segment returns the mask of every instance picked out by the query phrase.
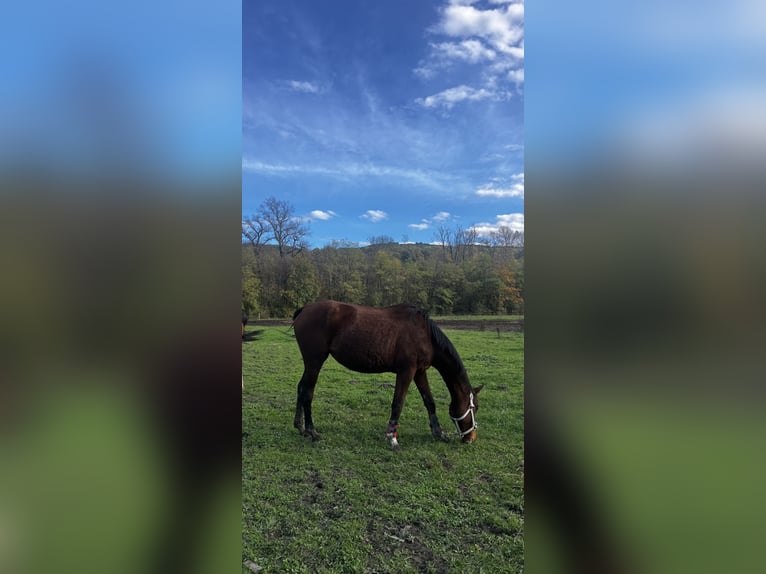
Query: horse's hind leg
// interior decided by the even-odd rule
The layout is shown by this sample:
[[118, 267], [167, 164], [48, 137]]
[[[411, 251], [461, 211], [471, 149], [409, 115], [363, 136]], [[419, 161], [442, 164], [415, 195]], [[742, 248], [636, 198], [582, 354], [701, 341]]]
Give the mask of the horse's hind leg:
[[443, 431], [437, 418], [435, 402], [432, 395], [425, 370], [419, 370], [415, 373], [414, 380], [423, 400], [425, 406], [429, 415], [429, 422], [432, 434], [436, 438], [447, 441], [449, 436]]
[[294, 421], [294, 427], [298, 429], [299, 433], [303, 434], [305, 428], [303, 422], [303, 406], [301, 397], [303, 385], [304, 385], [305, 373], [304, 375], [298, 383], [297, 392], [296, 411]]
[[[314, 389], [317, 381], [319, 372], [321, 368], [321, 364], [318, 366], [305, 366], [303, 375], [298, 385], [297, 391], [296, 412], [294, 420], [294, 425], [302, 435], [309, 436], [314, 440], [319, 440], [321, 437], [314, 429], [313, 421], [311, 411], [311, 405], [313, 398]], [[303, 422], [305, 419], [305, 427]]]

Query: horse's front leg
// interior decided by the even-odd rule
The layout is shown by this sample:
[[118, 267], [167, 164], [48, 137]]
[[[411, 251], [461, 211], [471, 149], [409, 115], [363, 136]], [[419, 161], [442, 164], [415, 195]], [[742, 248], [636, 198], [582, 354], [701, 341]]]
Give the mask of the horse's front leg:
[[435, 402], [430, 389], [425, 369], [416, 371], [414, 378], [417, 387], [420, 393], [429, 416], [429, 422], [432, 434], [437, 439], [445, 441], [449, 441], [448, 435], [443, 431], [437, 418]]
[[392, 449], [399, 450], [400, 446], [398, 440], [398, 421], [402, 411], [406, 395], [414, 374], [414, 370], [409, 370], [397, 373], [394, 395], [392, 402], [391, 415], [386, 432], [386, 437]]

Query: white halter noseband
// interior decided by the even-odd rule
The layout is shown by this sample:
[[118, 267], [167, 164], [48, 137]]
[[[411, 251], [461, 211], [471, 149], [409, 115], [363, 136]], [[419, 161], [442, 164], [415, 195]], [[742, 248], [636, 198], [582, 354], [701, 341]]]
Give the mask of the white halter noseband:
[[[460, 435], [461, 438], [478, 428], [478, 423], [476, 422], [475, 415], [474, 395], [472, 391], [469, 396], [469, 406], [466, 412], [462, 416], [457, 418], [450, 416], [455, 424], [457, 431]], [[461, 431], [459, 426], [459, 422], [465, 419], [470, 414], [471, 416], [471, 427], [465, 431]]]

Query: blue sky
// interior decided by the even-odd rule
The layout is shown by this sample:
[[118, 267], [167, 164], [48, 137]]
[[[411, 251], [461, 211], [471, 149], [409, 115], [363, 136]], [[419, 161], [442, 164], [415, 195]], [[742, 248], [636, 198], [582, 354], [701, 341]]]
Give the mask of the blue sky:
[[387, 1], [382, 2], [287, 0], [243, 1], [242, 58], [243, 76], [242, 215], [254, 214], [262, 200], [272, 195], [290, 202], [298, 215], [311, 224], [310, 244], [320, 247], [337, 238], [363, 243], [371, 236], [389, 235], [399, 241], [432, 242], [438, 225], [475, 227], [483, 235], [500, 225], [523, 230], [524, 186], [523, 164], [524, 146], [523, 123], [524, 64], [523, 3], [498, 0]]

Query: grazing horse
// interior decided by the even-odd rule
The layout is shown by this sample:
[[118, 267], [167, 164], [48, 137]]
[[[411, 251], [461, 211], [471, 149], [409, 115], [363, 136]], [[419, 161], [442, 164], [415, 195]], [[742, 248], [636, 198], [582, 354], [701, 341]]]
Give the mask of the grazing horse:
[[304, 371], [297, 390], [297, 403], [294, 424], [300, 433], [315, 440], [321, 438], [314, 428], [311, 409], [314, 390], [320, 370], [328, 355], [332, 355], [342, 366], [358, 372], [369, 373], [392, 372], [396, 374], [396, 384], [386, 436], [392, 448], [398, 449], [398, 422], [410, 383], [414, 379], [428, 413], [431, 430], [435, 438], [447, 440], [436, 415], [435, 403], [429, 387], [426, 370], [433, 365], [444, 380], [451, 396], [450, 415], [463, 442], [473, 442], [477, 435], [476, 413], [478, 409], [477, 396], [483, 385], [472, 389], [464, 366], [455, 348], [437, 325], [421, 310], [413, 306], [403, 304], [382, 308], [375, 308], [330, 301], [319, 301], [296, 310], [293, 316], [293, 326], [304, 364]]

